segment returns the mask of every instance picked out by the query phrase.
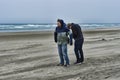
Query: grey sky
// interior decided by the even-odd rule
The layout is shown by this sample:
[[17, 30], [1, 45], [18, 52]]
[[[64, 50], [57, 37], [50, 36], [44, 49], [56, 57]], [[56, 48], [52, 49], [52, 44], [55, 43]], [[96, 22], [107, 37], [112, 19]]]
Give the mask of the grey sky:
[[0, 23], [49, 23], [53, 23], [55, 22], [57, 18], [61, 18], [65, 20], [67, 22], [87, 23], [115, 23], [113, 22], [118, 23], [120, 22], [120, 0], [0, 0]]

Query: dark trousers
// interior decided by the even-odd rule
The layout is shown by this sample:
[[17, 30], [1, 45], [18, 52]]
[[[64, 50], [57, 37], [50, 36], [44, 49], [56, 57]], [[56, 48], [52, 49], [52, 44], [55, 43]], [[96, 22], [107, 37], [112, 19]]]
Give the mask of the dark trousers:
[[77, 62], [83, 62], [84, 60], [84, 56], [82, 48], [83, 46], [84, 39], [77, 39], [79, 40], [75, 40], [74, 49], [77, 60]]

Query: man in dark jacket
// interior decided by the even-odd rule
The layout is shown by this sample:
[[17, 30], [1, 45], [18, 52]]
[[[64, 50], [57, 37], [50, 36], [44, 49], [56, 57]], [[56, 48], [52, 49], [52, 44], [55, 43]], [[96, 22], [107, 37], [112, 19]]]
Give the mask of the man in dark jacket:
[[84, 40], [83, 34], [81, 30], [81, 28], [78, 24], [70, 23], [66, 26], [68, 26], [68, 28], [72, 30], [73, 37], [75, 41], [74, 45], [74, 49], [77, 60], [76, 60], [75, 64], [82, 63], [84, 61], [84, 57], [82, 48]]
[[[60, 64], [59, 62], [58, 66], [65, 66], [66, 67], [70, 64], [67, 52], [67, 45], [69, 41], [72, 46], [72, 34], [71, 36], [70, 31], [66, 26], [66, 25], [63, 20], [59, 19], [57, 21], [57, 26], [55, 30], [54, 37], [54, 39], [58, 46], [58, 51], [60, 59]], [[70, 38], [69, 40], [68, 38], [68, 34]], [[64, 62], [64, 61], [66, 61], [65, 65]]]

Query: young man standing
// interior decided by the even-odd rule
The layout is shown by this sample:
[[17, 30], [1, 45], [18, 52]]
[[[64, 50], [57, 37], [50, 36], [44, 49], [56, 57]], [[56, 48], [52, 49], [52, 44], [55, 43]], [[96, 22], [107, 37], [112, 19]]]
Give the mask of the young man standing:
[[[72, 34], [71, 36], [70, 31], [66, 26], [66, 25], [63, 20], [59, 19], [57, 21], [57, 26], [55, 30], [54, 37], [54, 39], [58, 46], [58, 51], [60, 59], [60, 64], [59, 62], [58, 66], [65, 66], [66, 67], [70, 64], [67, 52], [67, 45], [69, 41], [71, 46], [72, 44]], [[68, 34], [70, 37], [70, 39], [68, 39]], [[66, 62], [64, 65], [65, 60]]]
[[78, 24], [70, 23], [66, 26], [68, 26], [68, 28], [72, 30], [73, 37], [75, 41], [74, 45], [74, 49], [75, 53], [77, 59], [75, 63], [76, 64], [82, 63], [84, 61], [84, 57], [82, 48], [84, 41], [83, 33], [82, 32], [81, 28]]

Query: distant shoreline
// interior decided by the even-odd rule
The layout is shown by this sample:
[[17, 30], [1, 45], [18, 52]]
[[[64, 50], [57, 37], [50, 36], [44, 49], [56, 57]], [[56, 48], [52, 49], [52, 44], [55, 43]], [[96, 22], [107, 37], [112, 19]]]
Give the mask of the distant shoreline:
[[[17, 24], [18, 23], [14, 24], [0, 24], [0, 32], [22, 32], [37, 31], [54, 31], [57, 25], [53, 23], [49, 23], [35, 24], [27, 24], [29, 23], [25, 24], [19, 24], [21, 23]], [[118, 23], [80, 23], [79, 25], [81, 26], [82, 30], [88, 30], [99, 29], [114, 28], [120, 28], [120, 23], [116, 24]]]
[[[42, 34], [51, 35], [54, 33], [54, 30], [50, 30], [44, 31], [40, 30], [42, 31], [25, 31], [11, 32], [0, 32], [0, 36], [8, 36], [21, 35], [21, 36], [24, 35], [44, 35]], [[82, 30], [84, 34], [94, 33], [98, 32], [99, 33], [105, 32], [114, 31], [119, 32], [120, 30], [120, 28], [101, 28], [97, 29], [89, 29], [83, 30], [85, 29]]]
[[[18, 25], [21, 24], [57, 24], [55, 23], [0, 23], [0, 25], [7, 25], [18, 24]], [[76, 23], [79, 24], [120, 24], [120, 23]]]

